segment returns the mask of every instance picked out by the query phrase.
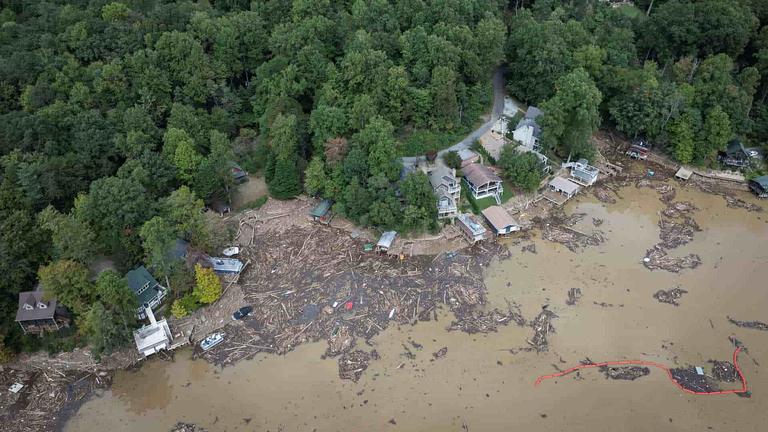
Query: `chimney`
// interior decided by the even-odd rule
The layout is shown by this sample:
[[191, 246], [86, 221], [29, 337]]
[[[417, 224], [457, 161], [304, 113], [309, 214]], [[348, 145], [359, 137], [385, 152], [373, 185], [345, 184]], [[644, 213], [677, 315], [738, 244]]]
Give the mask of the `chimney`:
[[145, 307], [145, 311], [148, 318], [152, 326], [158, 325], [157, 324], [157, 323], [154, 315], [150, 307], [146, 306]]

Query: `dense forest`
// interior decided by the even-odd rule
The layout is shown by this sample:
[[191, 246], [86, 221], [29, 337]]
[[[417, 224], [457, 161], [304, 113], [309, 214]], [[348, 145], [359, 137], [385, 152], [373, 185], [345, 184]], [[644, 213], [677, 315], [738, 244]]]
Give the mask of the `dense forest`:
[[[38, 281], [75, 313], [78, 337], [108, 352], [134, 325], [126, 311], [132, 307], [119, 274], [141, 262], [161, 276], [181, 277], [165, 252], [178, 237], [206, 251], [222, 236], [203, 218], [204, 205], [227, 198], [233, 162], [265, 177], [272, 197], [285, 200], [303, 192], [335, 200], [335, 210], [360, 224], [411, 231], [436, 229], [435, 199], [426, 176], [417, 173], [402, 177], [397, 157], [445, 147], [477, 125], [481, 115], [491, 107], [491, 72], [503, 63], [510, 95], [543, 109], [544, 149], [554, 156], [591, 156], [590, 136], [599, 127], [614, 128], [631, 138], [644, 137], [681, 162], [707, 165], [734, 136], [758, 146], [768, 137], [768, 5], [767, 0], [640, 0], [617, 8], [598, 0], [230, 0], [189, 1], [139, 0], [8, 0], [0, 11], [0, 273], [0, 334], [7, 350], [33, 349], [40, 344], [21, 335], [14, 321], [19, 292], [33, 289]], [[90, 270], [101, 256], [111, 257], [120, 273], [105, 272], [95, 280]], [[503, 163], [510, 171], [534, 166], [506, 150]], [[507, 174], [535, 187], [535, 176]]]

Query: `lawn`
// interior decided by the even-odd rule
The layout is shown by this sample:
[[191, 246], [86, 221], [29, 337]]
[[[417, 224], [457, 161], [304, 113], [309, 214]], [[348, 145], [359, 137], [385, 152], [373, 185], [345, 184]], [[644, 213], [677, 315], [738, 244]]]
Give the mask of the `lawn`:
[[[492, 197], [487, 197], [477, 200], [471, 197], [471, 195], [467, 192], [463, 192], [467, 189], [462, 187], [463, 195], [470, 203], [474, 203], [472, 207], [476, 214], [479, 214], [483, 210], [491, 206], [497, 205], [496, 200]], [[502, 204], [503, 204], [513, 197], [514, 195], [512, 191], [512, 185], [505, 181], [504, 182], [504, 191], [500, 199]]]

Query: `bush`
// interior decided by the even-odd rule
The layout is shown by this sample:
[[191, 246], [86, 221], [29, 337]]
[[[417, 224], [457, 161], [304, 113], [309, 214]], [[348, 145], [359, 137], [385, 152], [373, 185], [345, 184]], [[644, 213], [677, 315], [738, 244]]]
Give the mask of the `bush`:
[[449, 151], [442, 157], [445, 164], [449, 167], [455, 169], [461, 169], [461, 159], [457, 151]]
[[195, 267], [195, 276], [196, 284], [193, 293], [199, 303], [210, 304], [216, 301], [221, 296], [222, 292], [221, 281], [211, 268], [203, 268], [199, 263]]
[[499, 165], [504, 171], [504, 176], [515, 186], [528, 191], [532, 191], [537, 189], [541, 180], [543, 175], [541, 162], [535, 154], [531, 152], [519, 153], [513, 146], [507, 145], [502, 150]]

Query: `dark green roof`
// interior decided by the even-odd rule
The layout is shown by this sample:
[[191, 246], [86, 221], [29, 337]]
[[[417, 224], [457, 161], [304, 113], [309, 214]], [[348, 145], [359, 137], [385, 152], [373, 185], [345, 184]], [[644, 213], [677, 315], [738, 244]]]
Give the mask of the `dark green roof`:
[[316, 217], [323, 217], [329, 212], [332, 205], [332, 201], [327, 199], [320, 202], [310, 213], [311, 216]]
[[764, 190], [768, 191], [768, 175], [764, 175], [751, 180], [753, 181], [761, 186]]
[[157, 294], [157, 290], [155, 288], [159, 283], [149, 272], [144, 266], [140, 266], [128, 272], [126, 276], [129, 288], [136, 293], [138, 300], [138, 304], [142, 305], [151, 301]]

